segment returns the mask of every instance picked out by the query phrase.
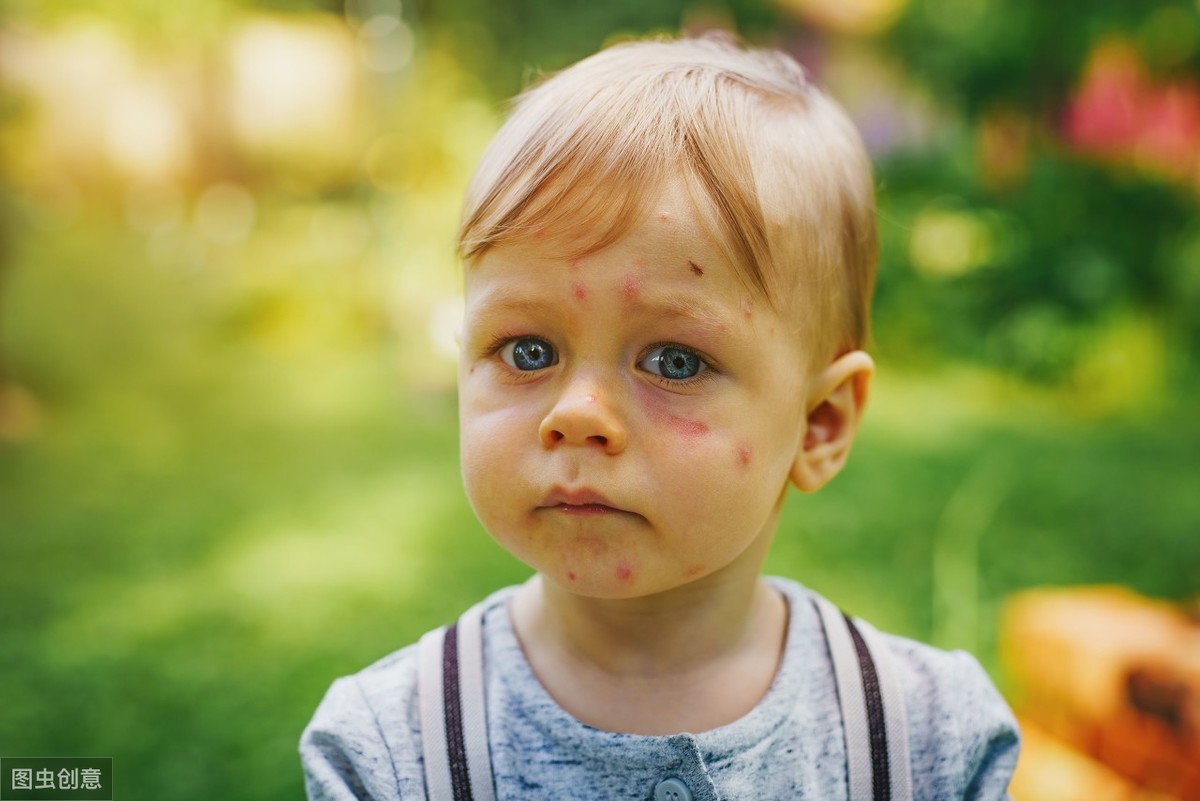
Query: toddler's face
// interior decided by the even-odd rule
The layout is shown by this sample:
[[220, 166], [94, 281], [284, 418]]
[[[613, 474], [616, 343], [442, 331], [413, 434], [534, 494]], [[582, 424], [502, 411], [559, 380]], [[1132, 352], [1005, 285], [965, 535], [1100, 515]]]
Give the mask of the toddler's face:
[[503, 547], [563, 588], [586, 595], [611, 598], [643, 596], [676, 588], [750, 558], [773, 532], [776, 506], [805, 435], [805, 354], [790, 325], [745, 289], [712, 241], [681, 184], [668, 190], [630, 234], [601, 252], [573, 261], [543, 239], [489, 250], [468, 270], [463, 350], [460, 362], [461, 463], [468, 497], [484, 526]]

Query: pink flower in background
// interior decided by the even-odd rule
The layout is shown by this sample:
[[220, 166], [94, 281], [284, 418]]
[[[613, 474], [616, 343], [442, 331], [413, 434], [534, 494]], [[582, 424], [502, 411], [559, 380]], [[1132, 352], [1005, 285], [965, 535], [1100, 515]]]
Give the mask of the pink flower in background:
[[1192, 183], [1200, 179], [1200, 89], [1191, 81], [1157, 82], [1149, 75], [1136, 50], [1125, 42], [1111, 42], [1100, 46], [1091, 55], [1078, 90], [1069, 100], [1063, 117], [1062, 134], [1069, 145], [1078, 152], [1120, 162], [1127, 162], [1181, 181]]

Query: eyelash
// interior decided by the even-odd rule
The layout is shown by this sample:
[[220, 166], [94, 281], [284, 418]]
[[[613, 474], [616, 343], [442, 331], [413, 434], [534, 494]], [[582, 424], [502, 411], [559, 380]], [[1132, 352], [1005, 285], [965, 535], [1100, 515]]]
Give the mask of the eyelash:
[[[647, 371], [642, 371], [662, 386], [669, 388], [679, 388], [692, 386], [716, 377], [720, 373], [712, 359], [696, 349], [674, 341], [665, 340], [655, 342], [640, 351], [635, 364], [639, 364], [650, 353], [660, 348], [671, 347], [692, 354], [705, 365], [705, 369], [694, 376], [684, 379], [672, 379]], [[494, 337], [484, 350], [485, 357], [497, 359], [501, 350], [513, 341], [525, 338], [545, 339], [540, 336], [527, 333], [518, 333], [514, 334], [501, 334]], [[508, 369], [519, 378], [533, 378], [539, 373]]]
[[637, 359], [638, 364], [651, 353], [660, 348], [668, 347], [677, 349], [693, 355], [704, 364], [704, 369], [695, 375], [685, 379], [669, 379], [665, 377], [648, 371], [644, 371], [653, 379], [662, 386], [670, 388], [690, 387], [715, 377], [719, 373], [712, 360], [697, 349], [672, 341], [660, 341], [652, 344], [641, 351]]

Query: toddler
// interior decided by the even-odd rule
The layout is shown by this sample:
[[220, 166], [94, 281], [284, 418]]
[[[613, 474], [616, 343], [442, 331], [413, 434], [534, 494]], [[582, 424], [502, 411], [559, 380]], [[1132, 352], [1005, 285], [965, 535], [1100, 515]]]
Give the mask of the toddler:
[[459, 386], [462, 473], [469, 501], [490, 536], [536, 572], [529, 581], [486, 598], [456, 624], [333, 684], [302, 737], [301, 750], [309, 797], [313, 799], [879, 799], [1003, 798], [1019, 747], [1013, 716], [974, 659], [876, 632], [791, 580], [760, 576], [789, 484], [814, 492], [841, 471], [859, 426], [874, 365], [864, 348], [877, 251], [870, 163], [851, 124], [787, 56], [707, 39], [626, 43], [606, 49], [526, 91], [486, 152], [467, 193], [459, 243], [466, 274]]

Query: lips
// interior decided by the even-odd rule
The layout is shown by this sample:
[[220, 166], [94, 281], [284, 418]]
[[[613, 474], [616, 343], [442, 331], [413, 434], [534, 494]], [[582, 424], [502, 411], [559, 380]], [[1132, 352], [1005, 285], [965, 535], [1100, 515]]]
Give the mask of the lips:
[[622, 512], [626, 511], [615, 505], [602, 494], [588, 488], [568, 489], [555, 486], [541, 501], [538, 508], [553, 509], [569, 514], [580, 515], [599, 515]]

